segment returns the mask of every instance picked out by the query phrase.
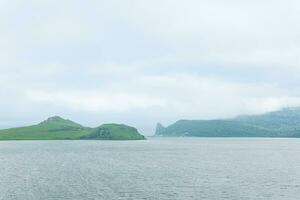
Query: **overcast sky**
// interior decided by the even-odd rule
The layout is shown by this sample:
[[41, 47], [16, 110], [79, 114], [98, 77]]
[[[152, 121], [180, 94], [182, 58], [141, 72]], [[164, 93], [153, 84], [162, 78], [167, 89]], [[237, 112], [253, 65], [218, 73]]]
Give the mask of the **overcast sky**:
[[135, 0], [27, 0], [0, 0], [0, 127], [5, 128], [36, 123], [52, 115], [57, 115], [77, 121], [84, 125], [95, 126], [108, 122], [126, 123], [135, 126], [144, 134], [152, 135], [157, 121], [167, 125], [179, 119], [206, 119], [230, 117], [241, 114], [263, 113], [284, 107], [300, 105], [300, 0]]

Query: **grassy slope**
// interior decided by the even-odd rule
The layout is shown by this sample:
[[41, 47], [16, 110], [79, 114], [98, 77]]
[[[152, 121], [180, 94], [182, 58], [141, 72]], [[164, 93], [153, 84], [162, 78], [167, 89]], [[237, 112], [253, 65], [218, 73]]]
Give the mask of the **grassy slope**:
[[87, 128], [83, 129], [65, 128], [60, 129], [37, 125], [32, 126], [17, 128], [2, 130], [0, 132], [0, 140], [49, 140], [54, 139], [52, 140], [59, 139], [75, 139], [80, 137], [86, 134], [91, 130]]
[[138, 133], [137, 129], [136, 129], [132, 127], [121, 124], [105, 124], [103, 125], [102, 125], [98, 128], [106, 129], [110, 130], [111, 134], [111, 139], [118, 140], [126, 140], [141, 139], [145, 139], [145, 137]]
[[198, 120], [200, 121], [194, 120], [181, 120], [166, 128], [164, 132], [159, 135], [176, 136], [187, 136], [210, 137], [247, 137], [268, 136], [272, 136], [272, 133], [267, 130], [251, 126], [246, 125], [232, 121], [228, 120]]
[[[138, 133], [136, 129], [125, 125], [109, 124], [105, 125], [95, 128], [90, 128], [84, 127], [80, 125], [69, 120], [65, 120], [61, 118], [55, 117], [56, 118], [51, 118], [37, 125], [30, 126], [3, 130], [0, 130], [0, 140], [52, 140], [75, 139], [96, 139], [101, 140], [101, 139], [124, 140], [129, 140], [144, 139], [144, 137]], [[103, 130], [104, 128], [106, 132], [106, 136], [104, 137], [101, 135], [92, 135], [98, 130]]]

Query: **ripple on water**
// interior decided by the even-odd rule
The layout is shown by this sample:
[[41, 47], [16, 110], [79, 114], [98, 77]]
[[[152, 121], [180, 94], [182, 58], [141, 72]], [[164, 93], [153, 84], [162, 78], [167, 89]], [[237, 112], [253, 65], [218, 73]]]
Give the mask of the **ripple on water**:
[[141, 199], [150, 200], [165, 200], [232, 199], [270, 199], [274, 200], [297, 199], [300, 195], [300, 159], [299, 155], [300, 149], [299, 140], [295, 139], [208, 138], [164, 139], [150, 139], [146, 141], [28, 141], [20, 141], [0, 142], [0, 200], [56, 200], [60, 199], [69, 200], [84, 200], [88, 199], [119, 200]]

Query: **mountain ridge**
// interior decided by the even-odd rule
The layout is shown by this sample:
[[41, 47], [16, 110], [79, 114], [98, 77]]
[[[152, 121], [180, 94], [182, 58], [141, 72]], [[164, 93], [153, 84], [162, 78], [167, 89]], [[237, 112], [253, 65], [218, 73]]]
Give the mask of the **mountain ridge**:
[[163, 125], [160, 126], [159, 131], [155, 131], [155, 136], [187, 136], [210, 137], [300, 137], [300, 107], [293, 107], [291, 108], [285, 108], [277, 111], [269, 112], [264, 114], [258, 115], [246, 115], [238, 116], [233, 118], [225, 119], [201, 120], [179, 120], [163, 129]]

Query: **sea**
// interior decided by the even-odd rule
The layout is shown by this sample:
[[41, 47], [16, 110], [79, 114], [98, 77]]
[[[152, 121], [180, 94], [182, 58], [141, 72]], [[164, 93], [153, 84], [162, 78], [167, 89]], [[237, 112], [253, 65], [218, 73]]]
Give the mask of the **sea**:
[[144, 141], [28, 141], [0, 141], [0, 200], [200, 200], [204, 199], [213, 200], [220, 200], [224, 199], [237, 200], [295, 200], [300, 199], [300, 139], [284, 138], [149, 138]]

